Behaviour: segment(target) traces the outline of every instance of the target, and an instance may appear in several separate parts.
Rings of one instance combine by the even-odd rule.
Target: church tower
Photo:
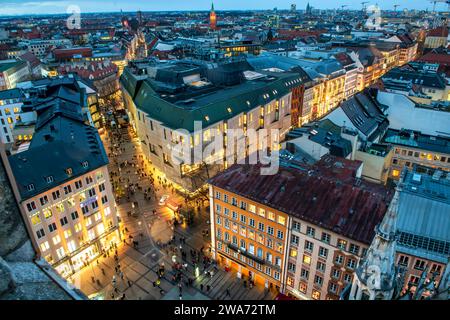
[[[398,212],[399,199],[402,188],[402,178],[396,189],[395,194],[382,221],[376,228],[376,234],[371,244],[365,257],[360,262],[356,270],[349,296],[349,300],[390,300],[395,298],[397,285],[397,271],[395,266],[396,242],[396,224]]]
[[[217,25],[217,17],[214,8],[214,4],[212,3],[211,9],[209,17],[210,23],[210,28],[214,30],[216,29]]]

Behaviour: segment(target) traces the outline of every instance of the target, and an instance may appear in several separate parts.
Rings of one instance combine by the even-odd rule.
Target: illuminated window
[[[74,240],[73,240],[69,242],[68,241],[67,247],[68,245],[68,249],[70,252],[74,252],[77,248],[76,244]]]
[[[274,221],[275,219],[275,213],[268,211],[267,219],[268,218],[270,220]]]
[[[303,263],[310,265],[311,261],[311,257],[307,255],[304,255],[303,258]]]
[[[393,177],[398,177],[400,173],[400,171],[399,170],[395,170],[395,168],[392,172]]]
[[[296,249],[290,249],[290,257],[294,257],[293,258],[297,257],[298,252],[297,251]]]
[[[36,213],[31,216],[31,221],[33,225],[35,225],[41,223],[41,220],[38,213]]]
[[[259,215],[263,217],[265,217],[265,210],[261,208],[259,210]]]
[[[78,224],[75,224],[74,228],[77,233],[81,231],[82,229],[81,223],[76,223]]]
[[[40,246],[40,247],[43,252],[48,250],[50,247],[48,241],[43,242]]]
[[[286,219],[286,218],[282,216],[278,216],[278,223],[282,225],[285,225]]]
[[[319,300],[320,298],[321,293],[319,291],[315,290],[313,290],[312,293],[312,298],[315,300]]]
[[[303,293],[306,293],[307,289],[307,285],[304,283],[300,283],[299,286],[299,291]]]
[[[248,209],[250,212],[255,213],[256,213],[256,206],[251,204],[249,204]]]
[[[57,235],[53,237],[52,240],[54,244],[55,245],[59,244],[61,241],[61,237],[58,235]]]
[[[67,240],[71,235],[72,237],[72,233],[70,229],[68,229],[64,231],[64,236]]]

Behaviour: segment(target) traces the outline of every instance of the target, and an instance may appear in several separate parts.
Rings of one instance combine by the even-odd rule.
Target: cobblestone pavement
[[[198,263],[198,271],[193,264],[190,251],[202,252],[206,257],[209,253],[209,237],[204,237],[202,231],[209,229],[209,214],[204,206],[195,210],[194,221],[190,226],[179,225],[175,227],[171,224],[173,213],[167,207],[159,205],[159,199],[164,194],[181,204],[185,203],[184,198],[166,187],[155,178],[153,186],[149,176],[152,172],[154,177],[158,174],[146,160],[141,164],[139,143],[131,127],[116,129],[116,136],[120,136],[120,142],[108,132],[101,135],[110,160],[109,170],[112,179],[120,189],[125,189],[128,185],[139,184],[140,188],[128,197],[116,197],[117,208],[120,219],[120,229],[123,241],[117,248],[117,262],[112,250],[72,276],[69,280],[91,299],[178,299],[181,290],[183,299],[274,299],[274,293],[268,292],[261,287],[245,288],[234,272],[227,272],[220,266],[210,265],[205,269],[203,263]],[[175,262],[183,264],[181,284],[174,280],[172,267]],[[158,269],[164,264],[165,272],[158,285]],[[145,191],[149,188],[155,189],[155,194],[149,192],[146,198]],[[118,167],[126,161],[133,164],[120,168]],[[191,284],[186,283],[189,278],[194,279]],[[182,258],[181,249],[187,255]],[[180,238],[184,238],[184,242],[180,243]],[[120,265],[120,271],[114,269]],[[123,190],[119,190],[119,194],[123,194]],[[147,172],[147,177],[141,175]],[[173,236],[174,240],[169,244]],[[137,242],[133,246],[132,241]]]

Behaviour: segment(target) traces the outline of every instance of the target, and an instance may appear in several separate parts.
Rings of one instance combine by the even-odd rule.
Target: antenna
[[[362,10],[365,11],[366,11],[366,4],[370,3],[367,1],[363,1],[365,2],[361,2],[362,6]]]

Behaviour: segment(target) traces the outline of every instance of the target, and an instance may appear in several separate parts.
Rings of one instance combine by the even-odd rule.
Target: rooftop
[[[16,154],[9,157],[12,170],[18,185],[22,200],[30,198],[52,188],[86,173],[108,164],[108,160],[102,143],[96,129],[84,123],[81,115],[59,103],[55,103],[55,105],[47,109],[38,116],[36,130],[28,150]]]
[[[399,233],[398,244],[401,251],[420,256],[446,264],[450,253],[450,175],[441,171],[437,171],[433,176],[422,174],[412,171],[408,171],[405,176],[402,191],[400,195],[398,218],[397,227]]]
[[[234,193],[251,200],[273,208],[295,217],[343,235],[357,241],[369,244],[374,236],[374,228],[382,219],[387,209],[392,193],[382,186],[369,183],[356,178],[356,173],[362,162],[348,160],[330,156],[326,156],[315,165],[299,164],[296,168],[281,166],[277,174],[273,175],[260,175],[261,165],[234,165],[209,180],[212,185]]]
[[[450,138],[448,137],[435,136],[424,134],[418,131],[408,130],[402,130],[388,129],[383,139],[384,142],[396,145],[401,145],[423,150],[437,152],[446,154],[450,154]]]

